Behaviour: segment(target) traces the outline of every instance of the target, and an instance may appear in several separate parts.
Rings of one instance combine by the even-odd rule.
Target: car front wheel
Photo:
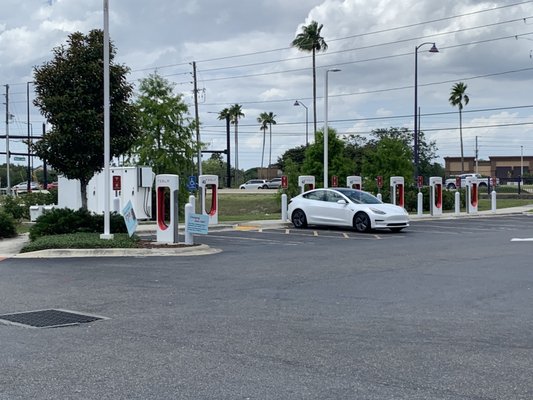
[[[370,219],[366,213],[362,212],[359,212],[354,216],[353,225],[357,232],[363,233],[368,232],[370,231],[371,227],[371,223]]]
[[[299,229],[306,228],[307,226],[307,221],[305,213],[300,209],[296,209],[292,214],[291,220],[295,228]]]

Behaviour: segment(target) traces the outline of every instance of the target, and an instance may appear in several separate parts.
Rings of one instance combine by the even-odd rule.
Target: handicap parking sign
[[[187,189],[191,192],[197,190],[198,186],[196,178],[196,176],[189,176],[188,179]]]

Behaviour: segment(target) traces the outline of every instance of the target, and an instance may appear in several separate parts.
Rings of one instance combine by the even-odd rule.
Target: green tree
[[[173,94],[174,85],[164,78],[156,74],[152,74],[140,81],[139,94],[136,104],[139,110],[139,122],[142,133],[134,143],[132,159],[142,165],[151,166],[155,174],[170,173],[181,173],[185,172],[192,173],[193,169],[193,161],[197,148],[193,139],[194,131],[193,123],[188,114],[188,107],[184,102],[181,94]]]
[[[263,130],[263,148],[262,153],[261,168],[263,168],[263,162],[265,142],[265,133],[267,126],[269,129],[269,141],[270,145],[269,152],[269,161],[268,168],[271,164],[272,144],[272,125],[276,125],[275,117],[277,116],[272,112],[264,112],[257,118],[257,122],[261,124],[260,130]]]
[[[79,179],[81,186],[82,208],[87,209],[87,184],[94,174],[102,170],[104,165],[104,151],[103,62],[104,36],[102,30],[91,30],[87,36],[79,32],[70,34],[66,44],[53,49],[53,59],[34,69],[34,82],[36,93],[35,103],[52,127],[33,147],[35,153],[56,171],[71,179]],[[111,156],[117,157],[128,152],[132,142],[139,136],[136,108],[130,101],[133,93],[133,87],[126,81],[127,67],[114,63],[115,47],[110,43],[110,107],[111,117],[110,124]]]
[[[375,180],[376,176],[382,176],[384,186],[387,187],[391,176],[403,176],[406,182],[413,176],[413,167],[412,152],[411,148],[402,137],[397,137],[394,135],[383,135],[382,129],[372,133],[376,136],[376,140],[371,140],[365,148],[362,166],[362,175],[365,179],[363,186],[366,190],[375,192],[377,187]]]
[[[321,31],[323,27],[323,23],[319,25],[316,21],[312,21],[309,25],[302,27],[302,32],[298,34],[292,42],[291,46],[296,47],[298,50],[312,53],[313,90],[313,108],[314,130],[314,139],[317,140],[317,124],[316,101],[316,62],[315,60],[316,52],[325,51],[327,50],[328,46],[324,39],[321,35]]]
[[[230,107],[228,111],[230,116],[230,122],[235,126],[234,130],[235,142],[235,168],[236,174],[235,178],[237,186],[239,183],[238,178],[239,164],[238,159],[239,161],[238,150],[238,125],[240,118],[246,117],[242,110],[242,105],[236,104]]]
[[[278,159],[277,163],[280,169],[285,172],[286,166],[289,161],[291,161],[298,166],[302,165],[305,159],[305,154],[307,146],[304,145],[286,150]]]
[[[354,162],[346,156],[346,145],[344,141],[338,138],[335,130],[329,127],[328,142],[328,150],[329,166],[328,170],[331,176],[335,175],[339,177],[339,186],[344,186],[346,176],[353,174],[354,168]],[[301,170],[302,174],[315,176],[316,182],[318,186],[323,185],[324,163],[324,140],[322,130],[317,132],[317,138],[315,142],[309,145],[305,153],[305,158]]]
[[[454,107],[458,107],[459,113],[460,137],[461,164],[461,174],[465,173],[464,172],[464,154],[463,147],[462,124],[462,111],[463,107],[469,103],[469,97],[466,93],[467,85],[461,82],[455,84],[452,88],[449,99],[450,104]]]

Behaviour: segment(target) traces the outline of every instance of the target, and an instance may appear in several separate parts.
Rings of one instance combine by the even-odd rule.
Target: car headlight
[[[374,213],[380,215],[384,215],[387,213],[381,210],[370,207],[370,210]]]

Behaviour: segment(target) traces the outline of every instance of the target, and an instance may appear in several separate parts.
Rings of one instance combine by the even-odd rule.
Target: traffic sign
[[[25,161],[25,157],[18,156],[14,156],[14,161]]]
[[[188,179],[187,188],[189,192],[193,192],[193,191],[197,190],[198,186],[196,178],[196,176],[189,176]]]

